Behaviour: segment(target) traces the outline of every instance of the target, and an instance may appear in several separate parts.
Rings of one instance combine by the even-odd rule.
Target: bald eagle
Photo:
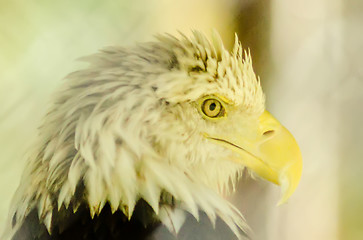
[[[253,71],[250,53],[243,50],[236,35],[234,49],[230,53],[225,49],[219,35],[215,32],[210,40],[197,30],[189,37],[183,36],[160,35],[152,42],[142,43],[130,48],[108,47],[93,55],[82,58],[90,64],[88,68],[70,74],[54,97],[52,104],[39,130],[39,134],[17,190],[10,211],[8,224],[2,239],[160,239],[152,235],[159,228],[164,228],[164,239],[241,239],[248,228],[240,212],[222,196],[233,191],[237,180],[246,170],[282,187],[281,203],[286,201],[295,190],[301,175],[302,163],[300,151],[293,137],[265,108],[265,97],[258,79]],[[233,234],[222,236],[215,224],[223,226]],[[190,220],[193,230],[184,229]],[[211,228],[198,236],[198,230],[207,229]]]

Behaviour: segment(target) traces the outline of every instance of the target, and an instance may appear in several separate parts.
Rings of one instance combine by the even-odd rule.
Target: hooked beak
[[[292,134],[284,127],[266,110],[259,118],[259,124],[257,132],[253,134],[254,136],[247,139],[242,136],[216,137],[212,137],[208,136],[209,139],[230,149],[239,154],[235,154],[232,160],[241,164],[249,168],[262,178],[281,186],[282,195],[278,205],[285,203],[295,190],[300,180],[302,169],[302,158],[300,150]]]

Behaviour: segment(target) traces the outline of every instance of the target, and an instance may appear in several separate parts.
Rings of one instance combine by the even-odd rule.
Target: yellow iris
[[[203,101],[201,108],[202,111],[207,117],[214,118],[220,117],[224,115],[224,110],[223,106],[220,101],[216,100],[218,99],[211,98]]]

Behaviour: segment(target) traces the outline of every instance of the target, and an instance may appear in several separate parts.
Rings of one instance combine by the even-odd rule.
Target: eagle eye
[[[222,117],[224,114],[224,110],[223,106],[220,101],[216,100],[218,99],[209,98],[209,99],[204,100],[201,106],[201,109],[203,113],[204,114],[208,117],[213,118]]]

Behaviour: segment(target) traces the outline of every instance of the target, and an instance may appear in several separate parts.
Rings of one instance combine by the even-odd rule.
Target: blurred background
[[[198,0],[132,0],[106,0],[54,1],[0,0],[0,232],[6,218],[8,206],[19,181],[24,164],[24,155],[36,133],[36,128],[45,112],[49,97],[65,75],[81,66],[74,60],[109,45],[126,45],[151,40],[154,34],[166,32],[175,33],[179,30],[189,35],[191,29],[197,29],[209,34],[212,28],[219,30],[227,47],[232,47],[234,32],[238,33],[244,47],[251,49],[256,73],[260,76],[267,98],[267,107],[295,136],[302,150],[304,161],[304,168],[300,186],[287,204],[277,207],[279,188],[266,182],[244,179],[240,182],[238,193],[230,198],[245,216],[254,232],[256,240],[322,240],[357,240],[363,239],[363,127],[363,58],[363,1],[357,0]]]

